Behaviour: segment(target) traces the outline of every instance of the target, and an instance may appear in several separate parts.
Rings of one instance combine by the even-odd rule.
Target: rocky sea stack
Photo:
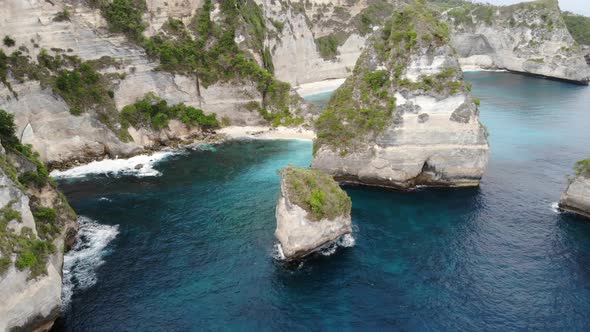
[[[486,129],[479,121],[478,100],[470,95],[470,85],[465,82],[454,50],[449,44],[449,28],[430,11],[423,1],[416,1],[394,12],[392,16],[371,39],[356,65],[352,75],[332,96],[316,123],[317,137],[314,143],[313,167],[323,170],[341,180],[406,189],[422,185],[447,186],[474,186],[478,185],[488,161],[488,146]]]
[[[559,207],[564,210],[576,213],[583,216],[590,218],[590,158],[584,160],[578,161],[575,166],[575,175],[562,195],[559,202]]]
[[[302,258],[330,244],[341,237],[352,232],[351,221],[351,199],[330,176],[319,170],[299,168],[289,166],[280,170],[281,176],[281,185],[280,195],[276,209],[277,226],[275,234],[280,243],[285,260],[292,260]]]

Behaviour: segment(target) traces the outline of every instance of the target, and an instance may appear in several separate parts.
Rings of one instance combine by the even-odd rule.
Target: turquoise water
[[[82,331],[161,330],[448,330],[588,330],[590,318],[590,223],[576,216],[555,212],[550,205],[558,200],[574,161],[589,155],[590,88],[505,73],[467,73],[466,78],[473,83],[473,93],[482,99],[481,118],[489,129],[492,148],[491,161],[480,188],[456,189],[430,189],[407,193],[357,187],[345,188],[352,197],[356,246],[340,249],[331,256],[318,256],[296,267],[285,266],[273,258],[274,207],[278,190],[277,169],[290,163],[303,166],[310,164],[311,142],[302,141],[257,141],[228,143],[211,150],[173,156],[155,166],[163,174],[159,177],[97,176],[59,182],[77,213],[94,220],[85,224],[82,244],[68,256],[77,255],[81,259],[66,272],[73,294],[64,316],[54,330]]]

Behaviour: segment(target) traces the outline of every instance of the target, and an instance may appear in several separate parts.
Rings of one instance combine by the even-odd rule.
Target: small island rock
[[[352,233],[351,220],[351,199],[330,176],[319,170],[298,168],[288,166],[280,171],[281,177],[280,196],[277,203],[276,212],[277,227],[274,234],[280,243],[285,260],[292,260],[302,258],[319,249],[323,248],[344,235]]]
[[[575,168],[575,177],[571,180],[566,189],[561,196],[559,203],[560,209],[576,213],[583,216],[590,218],[590,158],[583,160],[577,162]]]

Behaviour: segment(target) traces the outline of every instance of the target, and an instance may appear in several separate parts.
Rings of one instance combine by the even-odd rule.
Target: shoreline
[[[312,130],[301,128],[279,127],[275,128],[268,126],[229,126],[217,130],[212,139],[201,139],[179,143],[175,146],[163,146],[133,155],[111,158],[106,158],[91,160],[62,169],[54,168],[49,175],[55,179],[77,179],[92,175],[130,175],[142,177],[158,176],[162,174],[153,167],[158,163],[176,155],[183,154],[190,150],[209,149],[213,146],[229,141],[254,139],[267,140],[300,140],[311,141],[315,138],[315,134]]]

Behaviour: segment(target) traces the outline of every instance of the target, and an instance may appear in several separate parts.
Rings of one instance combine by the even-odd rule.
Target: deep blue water
[[[91,272],[97,283],[85,289],[76,288],[64,319],[59,322],[55,330],[83,331],[184,330],[471,330],[587,330],[590,323],[590,222],[579,217],[555,212],[550,205],[558,200],[574,161],[590,155],[590,88],[507,73],[466,73],[474,94],[482,99],[481,118],[489,130],[492,150],[490,165],[479,189],[430,189],[407,193],[357,187],[346,188],[352,199],[356,246],[339,250],[333,256],[311,259],[298,268],[288,268],[273,259],[274,208],[278,190],[277,169],[290,163],[305,166],[310,163],[311,143],[303,141],[266,141],[236,142],[219,146],[216,151],[201,151],[174,157],[157,165],[162,177],[98,177],[59,182],[77,212],[104,225],[118,225],[118,236],[102,251],[104,264],[78,275],[78,279]]]

